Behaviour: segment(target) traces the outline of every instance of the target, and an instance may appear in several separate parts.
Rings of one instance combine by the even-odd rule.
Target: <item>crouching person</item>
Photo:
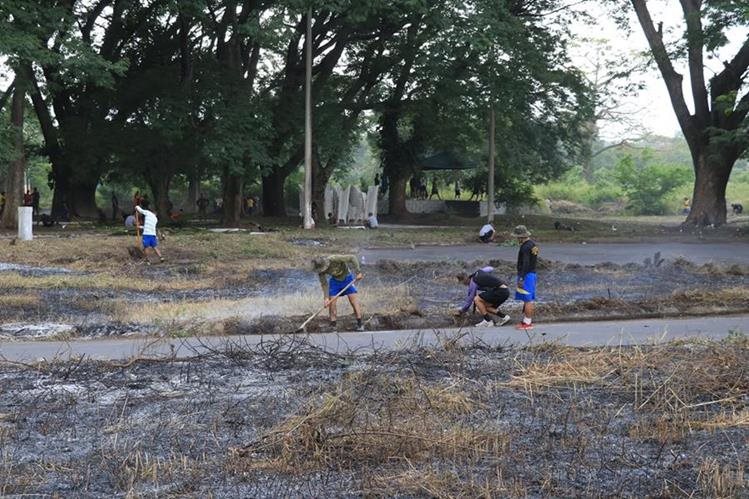
[[[347,297],[353,309],[357,323],[356,331],[363,331],[361,306],[358,300],[358,293],[354,283],[360,280],[364,277],[361,271],[359,263],[356,257],[352,255],[338,255],[336,256],[320,257],[312,259],[312,268],[318,274],[324,297],[324,306],[328,307],[331,324],[335,329],[337,322],[337,310],[336,301],[339,295]]]
[[[507,284],[493,273],[493,267],[487,266],[471,274],[460,273],[456,276],[459,282],[468,286],[466,299],[462,307],[456,313],[461,315],[467,312],[473,304],[483,317],[482,321],[476,324],[476,327],[488,327],[492,325],[497,325],[501,326],[509,322],[510,316],[502,313],[499,307],[509,298],[509,290]],[[496,315],[496,319],[492,319],[492,315]]]
[[[155,214],[148,210],[148,201],[141,201],[140,205],[135,206],[136,210],[144,216],[142,241],[144,254],[146,258],[146,262],[150,264],[148,257],[148,250],[150,249],[154,251],[163,263],[164,259],[158,247],[158,240],[156,231],[156,227],[158,220]]]

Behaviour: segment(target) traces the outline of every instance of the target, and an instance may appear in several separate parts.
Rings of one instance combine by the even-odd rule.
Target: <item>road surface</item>
[[[749,264],[749,242],[699,243],[681,243],[665,242],[663,243],[644,243],[590,244],[556,243],[540,244],[541,254],[544,259],[588,265],[609,262],[618,264],[641,263],[647,258],[652,258],[655,252],[660,251],[661,257],[668,260],[683,257],[692,262],[698,264],[710,262],[726,264]],[[458,260],[466,262],[478,260],[500,259],[514,261],[517,257],[517,247],[475,243],[477,244],[450,246],[417,246],[413,248],[374,248],[361,250],[360,255],[369,264],[374,264],[381,260],[412,261],[435,261]]]
[[[573,346],[588,346],[646,344],[681,338],[723,338],[732,333],[749,333],[749,315],[738,316],[679,319],[647,319],[624,321],[537,324],[535,329],[526,333],[508,326],[479,329],[475,328],[428,330],[413,330],[310,334],[296,335],[304,338],[310,343],[331,352],[370,351],[377,349],[396,350],[421,345],[436,345],[445,339],[463,335],[461,341],[469,343],[478,339],[488,345],[525,345],[551,341]],[[42,359],[51,360],[65,360],[82,356],[97,360],[114,360],[127,359],[137,355],[146,358],[161,358],[165,357],[188,358],[215,349],[222,349],[228,346],[253,346],[263,342],[278,340],[279,335],[253,336],[198,337],[175,339],[133,338],[77,340],[66,342],[47,341],[0,342],[0,353],[6,360],[26,362]]]

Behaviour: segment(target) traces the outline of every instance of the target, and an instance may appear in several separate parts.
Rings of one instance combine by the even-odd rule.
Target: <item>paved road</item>
[[[525,345],[548,341],[558,341],[566,345],[580,346],[641,344],[687,337],[723,338],[732,332],[749,333],[749,315],[713,318],[669,319],[572,323],[538,324],[528,335],[511,327],[479,329],[472,328],[456,329],[387,331],[357,333],[335,333],[300,335],[313,344],[332,352],[367,351],[377,348],[396,350],[416,345],[436,345],[443,339],[465,334],[461,341],[468,342],[478,339],[490,345]],[[0,342],[0,355],[10,361],[30,361],[43,358],[63,360],[84,355],[88,358],[99,360],[111,360],[126,359],[136,355],[149,358],[159,358],[173,355],[179,358],[188,358],[213,348],[221,349],[227,346],[250,346],[279,339],[277,335],[262,336],[240,336],[173,339],[114,339],[78,340],[67,342]]]
[[[700,265],[709,262],[735,264],[749,264],[749,243],[743,242],[709,243],[665,243],[578,244],[564,243],[555,243],[541,244],[541,254],[544,258],[568,263],[591,264],[610,262],[619,264],[632,263],[641,263],[647,258],[652,258],[656,251],[661,251],[661,258],[670,259],[682,257]],[[361,249],[360,254],[368,264],[373,264],[380,260],[413,261],[440,261],[453,260],[468,261],[498,259],[513,261],[517,256],[517,247],[478,244],[452,246],[418,246],[411,248]]]

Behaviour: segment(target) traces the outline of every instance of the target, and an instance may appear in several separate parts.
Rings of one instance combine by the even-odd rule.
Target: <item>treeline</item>
[[[304,89],[307,12],[311,11],[313,70],[313,192],[320,206],[325,186],[337,169],[345,168],[352,148],[357,145],[366,123],[377,123],[372,130],[390,190],[390,213],[404,214],[406,186],[417,158],[432,151],[455,150],[484,158],[488,109],[497,111],[497,186],[520,185],[549,178],[571,164],[579,150],[581,124],[590,117],[588,91],[582,77],[567,59],[564,3],[556,0],[315,0],[6,0],[0,4],[0,55],[6,56],[13,80],[0,102],[10,108],[11,132],[2,136],[8,159],[6,187],[9,206],[13,206],[24,157],[21,124],[33,114],[43,137],[42,154],[50,159],[53,215],[97,216],[95,192],[102,179],[142,181],[150,187],[152,203],[163,216],[169,207],[169,187],[178,175],[188,180],[191,203],[197,198],[200,179],[220,177],[225,224],[238,223],[244,184],[261,182],[264,214],[284,215],[284,183],[303,160]]]

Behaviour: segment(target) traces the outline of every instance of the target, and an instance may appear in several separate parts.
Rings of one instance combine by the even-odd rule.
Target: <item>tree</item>
[[[661,22],[656,29],[646,0],[630,0],[668,91],[672,106],[691,153],[695,177],[692,206],[685,223],[701,226],[723,224],[726,220],[726,186],[735,162],[745,153],[749,144],[749,119],[749,91],[745,84],[746,71],[749,67],[749,35],[732,58],[724,62],[724,68],[706,82],[704,58],[728,44],[727,29],[738,26],[749,26],[749,10],[742,2],[727,2],[719,0],[681,0],[683,19],[683,32],[679,43],[671,51],[665,40]],[[675,62],[685,60],[688,66],[693,112],[688,108],[683,89],[683,76],[675,69]]]

